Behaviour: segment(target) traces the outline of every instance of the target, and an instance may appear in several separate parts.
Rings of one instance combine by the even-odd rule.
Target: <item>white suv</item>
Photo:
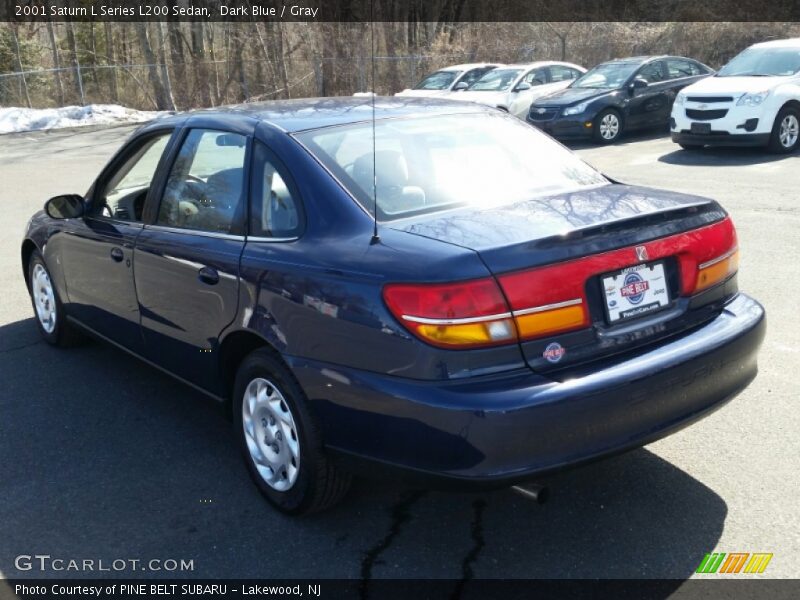
[[[672,109],[671,129],[672,140],[685,149],[695,149],[708,145],[734,145],[767,146],[771,152],[786,153],[794,151],[800,143],[800,38],[754,44],[739,54],[713,76],[704,79],[683,89],[678,95]]]

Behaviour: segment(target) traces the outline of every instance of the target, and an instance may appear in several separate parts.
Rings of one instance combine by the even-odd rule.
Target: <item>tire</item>
[[[779,112],[774,122],[768,145],[768,150],[773,153],[780,154],[787,154],[796,150],[800,144],[800,109],[794,106],[785,106]]]
[[[277,355],[268,349],[259,349],[250,354],[242,363],[237,372],[233,390],[233,416],[238,441],[249,473],[259,490],[272,505],[283,513],[296,516],[322,511],[335,505],[346,495],[351,483],[351,476],[337,469],[324,454],[320,432],[309,409],[307,399],[298,382]]]
[[[684,150],[691,151],[695,151],[699,150],[703,148],[703,146],[699,144],[693,144],[679,143],[679,146]]]
[[[48,269],[41,254],[38,250],[34,250],[29,260],[28,269],[29,292],[34,312],[34,319],[41,335],[46,342],[54,346],[65,347],[75,346],[86,339],[75,326],[66,320],[63,305],[54,286]]]
[[[624,127],[623,120],[619,112],[613,109],[605,109],[598,114],[594,121],[593,130],[593,137],[598,143],[605,144],[612,144],[617,142],[622,135]]]

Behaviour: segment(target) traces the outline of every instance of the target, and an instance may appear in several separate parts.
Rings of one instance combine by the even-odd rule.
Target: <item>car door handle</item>
[[[198,272],[198,279],[202,282],[209,285],[216,285],[219,281],[219,275],[215,268],[209,267],[202,267]]]
[[[111,259],[117,262],[121,262],[124,258],[124,254],[122,250],[118,247],[113,247],[110,252]]]

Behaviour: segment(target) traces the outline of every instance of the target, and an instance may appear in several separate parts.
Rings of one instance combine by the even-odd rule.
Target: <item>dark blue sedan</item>
[[[87,333],[109,342],[188,383],[229,408],[250,474],[264,495],[280,510],[294,515],[329,507],[347,492],[351,473],[376,464],[382,473],[402,473],[432,485],[505,486],[537,478],[541,474],[646,444],[700,419],[743,390],[757,374],[756,353],[766,330],[762,306],[737,290],[738,245],[734,225],[714,200],[614,183],[536,129],[492,108],[434,100],[391,99],[307,99],[196,112],[160,119],[136,131],[85,194],[53,197],[30,221],[20,253],[41,335],[52,344],[66,347]]]

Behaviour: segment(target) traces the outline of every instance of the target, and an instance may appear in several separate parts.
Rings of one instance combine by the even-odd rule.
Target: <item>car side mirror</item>
[[[631,83],[629,87],[631,93],[635,93],[635,92],[648,87],[649,83],[645,79],[640,77],[636,77]]]
[[[514,89],[515,92],[525,91],[531,89],[532,87],[530,83],[524,82],[520,82]]]
[[[54,219],[65,219],[78,218],[84,215],[85,207],[83,196],[75,194],[68,194],[52,197],[45,204],[44,209],[47,215]]]
[[[461,91],[466,90],[469,86],[469,84],[463,81],[457,83],[454,87],[454,91]]]

